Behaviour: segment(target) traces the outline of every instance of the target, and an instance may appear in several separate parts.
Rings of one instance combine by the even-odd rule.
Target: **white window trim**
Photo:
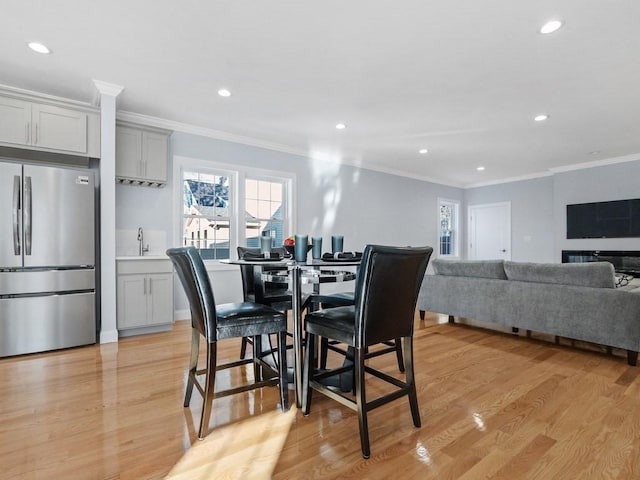
[[[438,197],[436,207],[437,229],[437,239],[436,243],[437,247],[437,256],[442,258],[451,259],[459,259],[461,250],[461,232],[460,228],[461,224],[461,201],[447,198]],[[456,214],[454,221],[454,240],[453,249],[454,253],[450,255],[441,255],[440,252],[441,225],[440,220],[440,206],[443,204],[455,205]]]
[[[286,210],[288,222],[283,223],[288,232],[295,232],[296,175],[288,172],[273,171],[203,159],[174,155],[173,160],[173,194],[174,212],[173,245],[182,245],[183,202],[182,197],[182,171],[187,170],[193,170],[218,174],[223,173],[229,176],[233,194],[230,235],[230,246],[237,246],[245,230],[245,216],[239,214],[244,211],[245,202],[244,193],[244,184],[246,177],[271,181],[283,181],[286,185]],[[236,270],[237,266],[222,263],[218,260],[206,260],[205,263],[208,270]],[[242,195],[238,192],[242,191]]]

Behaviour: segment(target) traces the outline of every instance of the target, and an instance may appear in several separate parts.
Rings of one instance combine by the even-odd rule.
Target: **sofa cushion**
[[[615,288],[615,271],[613,265],[608,262],[578,263],[549,264],[520,262],[504,261],[504,269],[508,280],[543,283],[602,288]]]
[[[623,288],[629,286],[630,284],[634,279],[635,278],[631,275],[615,273],[615,288]]]
[[[504,260],[484,260],[474,261],[470,260],[466,261],[435,259],[432,263],[435,274],[440,275],[486,278],[507,280],[507,276],[505,275],[504,264]]]

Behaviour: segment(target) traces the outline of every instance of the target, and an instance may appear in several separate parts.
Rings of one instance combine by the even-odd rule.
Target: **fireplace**
[[[640,251],[616,251],[594,250],[562,250],[562,263],[578,263],[603,261],[610,262],[614,267],[617,273],[632,275],[635,277],[640,277]]]

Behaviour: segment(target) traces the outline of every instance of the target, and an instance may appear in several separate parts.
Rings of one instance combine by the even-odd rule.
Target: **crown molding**
[[[507,183],[511,183],[521,181],[529,180],[551,176],[553,176],[553,173],[549,171],[545,172],[540,172],[514,177],[496,180],[492,181],[482,182],[466,185],[462,188],[467,189],[489,186]]]
[[[549,168],[547,172],[539,172],[533,174],[487,182],[477,183],[464,186],[465,189],[475,188],[500,184],[534,179],[543,177],[552,176],[556,174],[585,169],[605,166],[622,163],[636,161],[640,161],[640,153],[634,154],[582,163]]]
[[[116,115],[117,120],[144,125],[190,134],[257,147],[305,157],[310,156],[304,150],[277,143],[269,142],[253,138],[229,133],[217,130],[184,123],[136,113],[119,110]]]
[[[109,96],[116,97],[124,90],[124,87],[116,84],[110,83],[95,79],[93,79],[94,86],[96,87],[97,92],[101,95],[105,95]],[[95,102],[97,106],[100,102],[100,100],[98,97]]]
[[[11,96],[22,97],[28,97],[41,101],[60,104],[72,105],[85,108],[94,106],[90,102],[86,102],[48,94],[2,84],[0,84],[0,91]]]
[[[308,151],[298,148],[245,136],[237,135],[213,129],[136,113],[124,111],[118,111],[116,116],[119,121],[128,122],[205,137],[286,153],[315,160],[340,164],[391,175],[404,177],[450,187],[466,189],[509,183],[546,177],[563,172],[638,160],[640,160],[640,153],[591,162],[550,168],[546,171],[502,179],[465,185],[401,170],[376,166],[362,165],[360,161],[345,159],[336,160],[320,155],[316,155]]]
[[[337,160],[329,159],[323,156],[314,154],[302,149],[282,144],[270,142],[250,137],[243,136],[208,128],[126,111],[118,111],[116,115],[117,121],[128,122],[205,137],[286,153],[315,160],[338,163],[362,169],[434,183],[447,186],[461,188],[461,185],[404,171],[374,166],[363,166],[359,162],[346,159]]]
[[[640,160],[640,153],[633,154],[588,162],[557,167],[553,167],[548,170],[554,173],[562,173],[577,170],[598,167]]]
[[[404,177],[416,180],[432,183],[439,185],[460,188],[465,188],[462,184],[451,182],[444,180],[426,176],[406,171],[376,166],[364,166],[354,162],[345,161],[341,164],[344,164],[363,169],[396,176]]]

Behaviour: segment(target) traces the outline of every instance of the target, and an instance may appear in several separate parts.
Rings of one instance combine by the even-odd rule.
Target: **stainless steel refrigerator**
[[[89,170],[26,164],[8,159],[0,159],[0,357],[72,347],[96,342],[95,269],[95,192],[93,172]]]

